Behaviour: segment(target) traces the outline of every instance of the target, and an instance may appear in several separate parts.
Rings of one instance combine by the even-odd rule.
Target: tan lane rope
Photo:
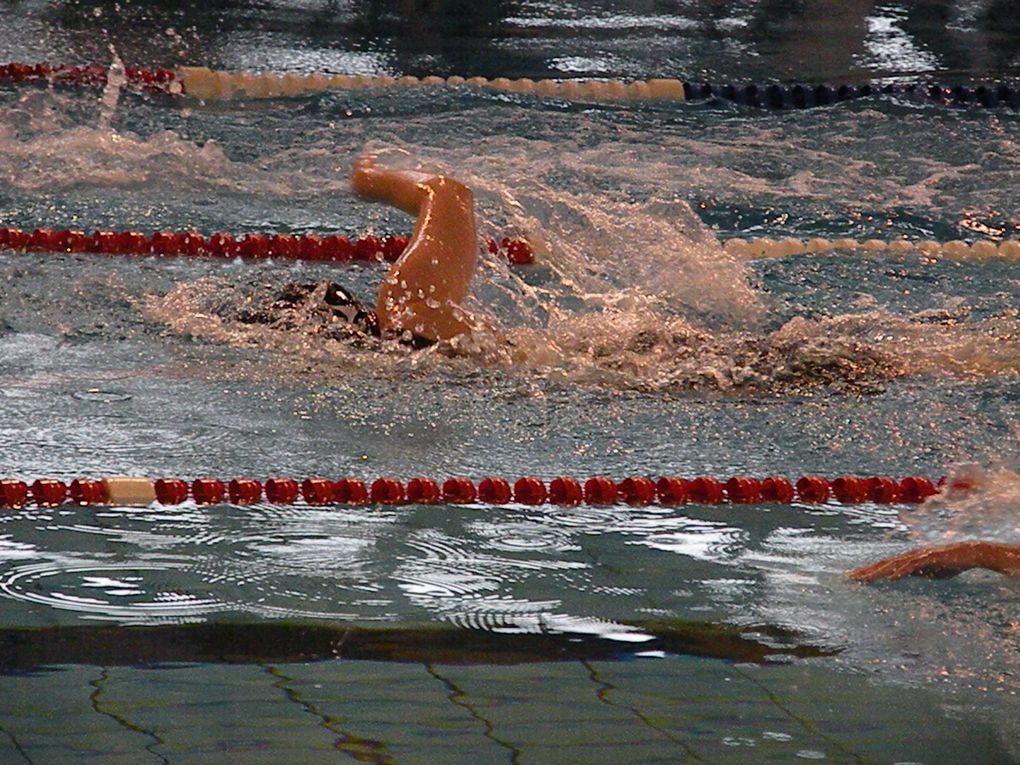
[[[752,260],[773,259],[806,254],[828,254],[838,251],[848,251],[860,253],[919,253],[926,256],[940,259],[981,261],[988,260],[1020,261],[1020,240],[993,241],[989,240],[980,240],[970,243],[959,240],[945,242],[899,239],[886,241],[877,239],[859,240],[845,238],[832,240],[821,238],[805,240],[793,238],[776,239],[762,238],[753,239],[734,238],[723,241],[724,250],[739,260]]]
[[[316,92],[425,86],[446,86],[469,87],[582,101],[617,102],[666,100],[681,101],[686,98],[683,83],[676,79],[654,79],[633,81],[613,80],[577,80],[531,79],[440,77],[336,75],[316,74],[285,74],[215,71],[205,67],[182,67],[176,71],[176,78],[182,85],[186,95],[202,100],[228,100],[232,98],[269,98],[297,96]]]

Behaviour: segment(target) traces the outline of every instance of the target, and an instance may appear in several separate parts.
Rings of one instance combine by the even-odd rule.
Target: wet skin
[[[847,576],[858,581],[870,582],[882,579],[896,580],[909,575],[924,576],[935,578],[949,578],[974,568],[983,568],[1007,575],[1020,575],[1020,545],[1007,544],[984,541],[968,541],[940,546],[921,547],[850,571]]]
[[[368,199],[385,202],[416,216],[417,220],[409,244],[400,258],[391,268],[379,290],[376,311],[382,333],[400,335],[407,332],[430,341],[449,340],[472,331],[474,327],[470,317],[461,306],[467,295],[475,268],[478,246],[471,190],[458,181],[446,176],[418,171],[382,168],[377,165],[375,155],[365,154],[356,161],[351,180],[354,191]]]

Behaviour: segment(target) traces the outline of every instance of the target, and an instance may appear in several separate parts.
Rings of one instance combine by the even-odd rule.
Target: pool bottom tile
[[[764,666],[682,657],[620,661],[571,661],[513,665],[443,665],[345,660],[283,665],[192,665],[157,669],[74,666],[34,675],[0,676],[0,697],[12,700],[0,713],[0,754],[5,762],[44,762],[297,763],[313,765],[351,760],[408,765],[442,762],[449,765],[607,763],[612,765],[691,762],[734,763],[821,760],[828,762],[1008,763],[1012,761],[992,723],[946,710],[932,691],[892,686],[815,661]]]

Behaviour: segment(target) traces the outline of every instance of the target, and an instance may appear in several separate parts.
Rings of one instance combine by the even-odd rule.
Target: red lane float
[[[154,486],[155,494],[158,502],[165,505],[174,505],[183,503],[188,498],[188,486],[183,480],[170,478],[162,478],[155,481]]]
[[[617,486],[619,499],[628,504],[638,506],[650,505],[654,502],[656,495],[656,485],[652,480],[646,477],[640,476],[624,478]]]
[[[147,235],[141,232],[97,230],[90,234],[80,230],[37,228],[30,232],[16,228],[0,227],[0,248],[29,252],[84,253],[135,256],[277,259],[329,262],[395,262],[407,247],[410,238],[404,235],[375,236],[370,234],[353,239],[338,235],[295,234],[253,232],[238,236],[225,232],[218,232],[207,236],[195,231],[176,232],[163,230]],[[526,240],[504,238],[498,242],[493,239],[486,240],[488,250],[515,265],[531,264],[535,260],[533,250]]]
[[[786,478],[781,476],[769,476],[762,480],[761,485],[761,493],[763,501],[772,503],[785,504],[792,502],[794,495],[794,488],[790,481]]]
[[[387,477],[381,477],[372,482],[370,490],[370,497],[372,502],[387,505],[402,504],[405,499],[405,492],[403,484],[398,479]]]
[[[709,476],[701,476],[691,480],[688,484],[688,492],[690,501],[700,504],[720,504],[723,500],[723,487],[721,482],[716,478]]]
[[[206,505],[222,503],[226,490],[225,484],[220,480],[213,478],[201,478],[196,480],[192,483],[191,490],[192,496],[196,503]]]
[[[306,504],[320,506],[331,504],[333,500],[334,483],[328,479],[322,478],[308,478],[302,481],[300,488],[301,494]]]
[[[410,480],[407,485],[406,490],[406,498],[409,503],[424,504],[435,504],[439,502],[441,497],[440,487],[433,479],[424,477],[418,477]]]
[[[505,479],[498,477],[486,477],[478,484],[478,498],[482,503],[491,504],[505,504],[510,501],[511,491],[509,484]]]
[[[662,505],[674,505],[686,503],[689,499],[689,486],[688,482],[681,478],[674,476],[666,476],[659,479],[656,483],[656,493],[658,501]]]
[[[454,504],[460,504],[473,502],[477,496],[477,491],[475,485],[470,479],[462,477],[454,477],[446,480],[443,484],[442,489],[444,501]]]
[[[615,504],[618,498],[618,490],[616,485],[610,478],[603,476],[596,476],[586,480],[584,484],[584,498],[586,503],[592,505],[606,505]]]
[[[762,499],[761,482],[757,479],[744,476],[730,478],[724,485],[724,492],[729,501],[735,504],[752,504],[759,503]]]
[[[566,476],[554,478],[549,485],[549,499],[552,504],[567,506],[579,505],[584,499],[584,492],[577,478]]]
[[[104,485],[100,481],[89,479],[76,479],[70,483],[68,491],[71,502],[75,504],[86,506],[107,504],[109,500]]]
[[[548,497],[545,485],[540,479],[531,476],[519,478],[514,484],[513,491],[514,500],[522,504],[537,505],[545,503]]]
[[[336,503],[341,504],[360,505],[369,502],[369,494],[366,485],[362,480],[354,478],[346,478],[338,481],[334,484],[333,498]]]
[[[81,66],[55,65],[44,62],[35,64],[14,62],[0,65],[0,82],[12,82],[16,83],[37,82],[57,86],[103,87],[107,84],[109,77],[108,67],[92,64]],[[123,69],[128,88],[136,91],[174,95],[183,94],[183,84],[177,81],[176,73],[172,70],[164,68],[153,69],[128,66]]]
[[[19,508],[24,506],[27,502],[28,490],[28,485],[22,481],[10,479],[0,480],[0,506],[12,508]]]
[[[297,497],[299,492],[299,488],[298,484],[295,480],[287,478],[271,478],[265,482],[264,487],[265,496],[268,502],[274,504],[293,504]]]
[[[234,478],[228,484],[228,494],[230,498],[230,503],[238,505],[248,505],[258,502],[262,496],[262,485],[259,481],[248,478]]]
[[[899,483],[889,476],[875,476],[865,480],[865,487],[869,501],[882,504],[894,503],[899,501]]]
[[[865,504],[919,503],[940,492],[930,479],[920,476],[907,476],[898,481],[888,476],[863,477],[844,475],[831,480],[817,475],[802,476],[793,484],[783,476],[769,476],[763,479],[737,475],[724,481],[708,475],[694,478],[630,476],[617,482],[606,476],[594,476],[582,481],[572,476],[558,476],[547,483],[535,476],[518,477],[512,484],[504,477],[488,476],[476,484],[467,477],[451,477],[440,483],[429,477],[414,477],[405,484],[395,477],[378,477],[368,485],[359,478],[331,479],[313,476],[300,481],[283,477],[268,478],[264,484],[255,479],[240,477],[227,482],[211,477],[197,478],[190,483],[178,478],[111,477],[100,480],[81,478],[67,484],[57,479],[39,478],[30,484],[14,478],[0,479],[0,508],[22,508],[29,504],[45,509],[67,504],[89,505],[146,504],[153,500],[162,505],[179,505],[190,499],[198,505],[230,504],[249,505],[265,499],[268,504],[291,505],[300,500],[311,506],[376,504],[380,505],[466,503],[575,506],[584,503],[593,506],[629,505],[633,506],[694,504],[711,505],[789,504],[795,500],[808,505],[824,504],[834,499],[842,505]],[[969,487],[955,482],[951,488],[957,494]]]
[[[899,485],[899,496],[902,502],[917,503],[923,502],[928,496],[936,495],[938,491],[929,479],[918,476],[910,476],[902,479]]]
[[[810,475],[799,478],[795,485],[796,492],[799,499],[805,503],[814,504],[822,504],[828,501],[830,494],[830,485],[828,480],[819,476]]]
[[[868,497],[868,493],[866,484],[864,480],[855,476],[841,476],[831,481],[831,487],[833,495],[841,504],[854,504],[866,501]]]
[[[51,479],[38,479],[31,486],[31,493],[36,504],[41,507],[54,507],[62,505],[65,501],[67,497],[67,487],[62,481]]]

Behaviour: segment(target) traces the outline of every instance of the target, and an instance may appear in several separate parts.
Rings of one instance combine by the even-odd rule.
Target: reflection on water
[[[1,590],[15,602],[48,606],[22,610],[28,621],[49,621],[56,612],[69,611],[125,623],[169,623],[237,614],[371,621],[417,616],[499,631],[591,633],[609,637],[629,634],[624,625],[650,612],[675,615],[695,611],[725,616],[734,599],[718,590],[742,571],[751,598],[756,587],[754,555],[765,555],[789,529],[764,530],[740,527],[660,508],[567,508],[534,514],[499,508],[412,508],[383,512],[373,509],[183,507],[109,512],[69,508],[42,513],[28,509],[11,513],[3,520]],[[807,542],[815,537],[807,525],[799,526]]]
[[[808,658],[831,655],[830,651],[795,642],[797,636],[779,628],[765,627],[756,635],[720,625],[678,620],[644,623],[636,638],[620,640],[583,630],[509,635],[502,631],[459,629],[432,626],[375,628],[284,621],[238,624],[223,623],[119,629],[100,626],[24,628],[0,628],[0,674],[42,670],[56,664],[83,664],[109,666],[144,664],[153,665],[188,662],[257,663],[308,662],[338,659],[463,664],[519,664],[523,663],[604,660],[671,654],[711,657],[750,663],[766,663],[790,657]]]
[[[831,0],[685,3],[667,8],[643,1],[586,3],[581,5],[516,2],[467,3],[457,0],[429,3],[330,2],[239,4],[227,1],[156,6],[146,3],[95,0],[52,3],[20,3],[10,34],[0,45],[0,59],[25,61],[38,55],[28,43],[44,35],[53,58],[71,61],[104,61],[111,42],[128,62],[155,65],[197,64],[223,68],[286,71],[325,71],[354,74],[473,75],[487,76],[706,77],[713,79],[862,79],[872,76],[975,73],[1016,70],[1019,28],[1009,1],[918,0],[880,4]]]

